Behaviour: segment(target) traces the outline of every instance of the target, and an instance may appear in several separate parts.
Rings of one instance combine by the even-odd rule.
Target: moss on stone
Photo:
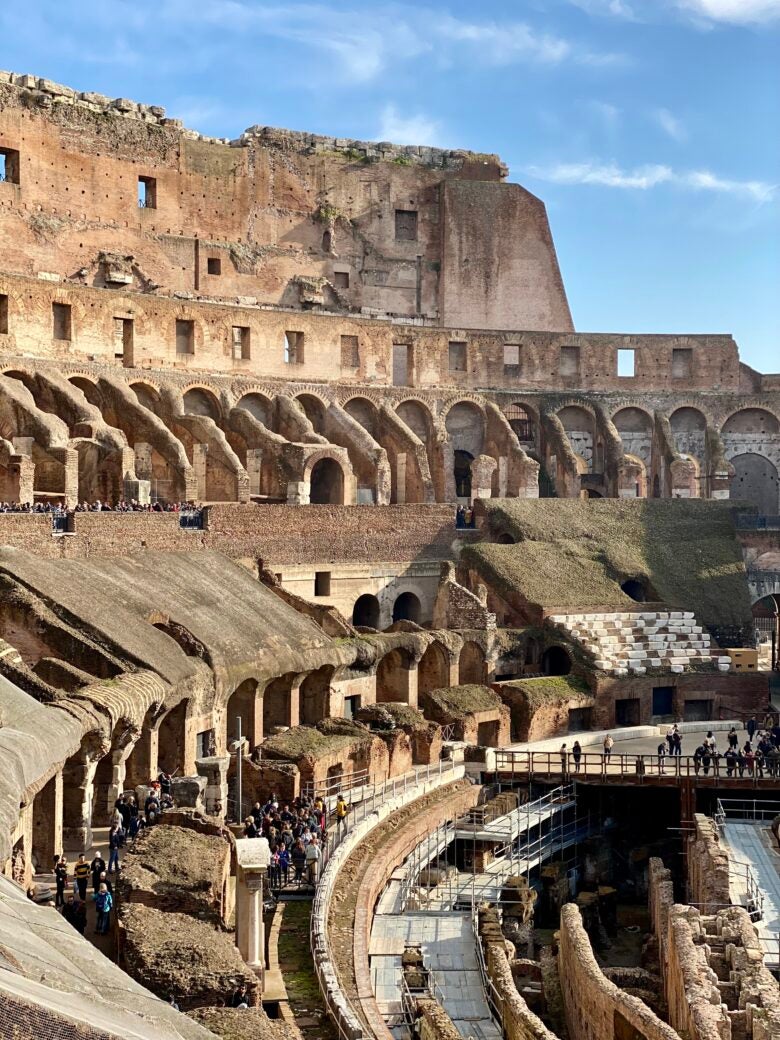
[[[525,694],[529,708],[533,711],[547,703],[563,703],[573,699],[592,696],[585,680],[573,675],[566,675],[512,680],[503,682],[502,686],[521,691]]]
[[[433,705],[443,713],[452,718],[462,718],[472,714],[499,709],[502,703],[500,698],[488,687],[476,684],[469,684],[433,690],[425,695]]]

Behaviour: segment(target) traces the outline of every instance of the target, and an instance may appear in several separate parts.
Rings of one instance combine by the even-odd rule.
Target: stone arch
[[[588,472],[594,472],[594,454],[596,425],[594,416],[590,410],[577,403],[560,408],[556,414],[564,429],[573,451],[584,464]]]
[[[408,651],[401,647],[397,647],[384,655],[377,666],[376,679],[376,703],[402,702],[416,705],[417,693],[415,684],[416,674],[413,657]]]
[[[484,684],[487,680],[487,666],[485,652],[479,644],[472,640],[468,640],[464,644],[459,655],[458,668],[458,680],[460,684]]]
[[[730,498],[755,505],[762,515],[777,515],[780,510],[778,468],[770,459],[763,455],[749,452],[733,456],[730,460],[734,470],[729,482]]]
[[[228,699],[225,712],[225,730],[227,746],[238,737],[238,719],[241,719],[241,735],[247,738],[250,748],[257,746],[263,740],[263,697],[256,679],[248,678],[237,687]]]
[[[275,727],[287,727],[297,724],[297,711],[293,711],[293,687],[297,677],[297,673],[287,673],[274,679],[266,685],[263,695],[263,732],[265,736],[270,735]]]
[[[204,660],[210,667],[212,663],[210,655],[205,645],[184,626],[169,619],[152,621],[153,627],[163,632],[176,642],[187,656],[196,657]]]
[[[372,438],[379,443],[380,438],[378,409],[374,403],[366,397],[354,396],[344,402],[343,407],[346,412],[367,431]]]
[[[272,429],[273,419],[273,405],[270,399],[265,395],[259,392],[254,391],[245,394],[239,398],[236,407],[241,408],[247,411],[256,419],[269,429]]]
[[[485,418],[483,410],[474,401],[462,400],[452,404],[447,410],[444,417],[445,427],[448,437],[454,451],[463,451],[475,458],[482,453],[485,437]]]
[[[156,701],[148,709],[141,724],[140,734],[131,749],[125,762],[125,789],[133,789],[140,785],[148,784],[157,774],[157,767],[158,731],[157,722],[162,713],[163,705]]]
[[[449,655],[445,648],[439,643],[434,641],[427,648],[418,665],[418,694],[431,692],[433,690],[451,686],[450,677],[450,668]]]
[[[222,413],[221,406],[217,397],[211,390],[201,386],[192,386],[183,393],[182,401],[185,414],[196,415],[212,419],[215,423],[219,423]]]
[[[625,454],[633,456],[641,461],[647,471],[651,468],[651,463],[653,436],[653,418],[647,411],[633,405],[618,409],[612,416],[612,421],[620,436]]]
[[[161,409],[161,403],[159,389],[154,385],[144,382],[135,382],[128,385],[136,397],[139,404],[159,417]]]
[[[302,393],[297,395],[294,399],[300,406],[317,434],[325,436],[325,421],[326,405],[321,398],[314,394],[308,393]]]
[[[99,409],[102,409],[102,396],[95,381],[90,377],[83,375],[73,375],[68,377],[68,381],[83,392],[88,402]]]
[[[641,578],[636,577],[627,579],[621,583],[621,590],[634,601],[639,602],[646,602],[648,598],[648,594],[646,582]]]
[[[571,658],[567,650],[563,647],[559,645],[552,645],[543,651],[540,662],[542,674],[556,676],[569,674],[571,671],[572,663]]]
[[[619,474],[619,493],[621,497],[627,497],[646,498],[648,494],[648,482],[647,467],[643,459],[632,454],[624,453]]]
[[[309,461],[304,472],[304,480],[309,482],[309,501],[313,504],[334,504],[343,505],[345,501],[345,479],[343,470],[339,462],[328,456],[320,456],[315,462]]]
[[[722,425],[722,435],[748,435],[752,437],[763,437],[777,435],[780,431],[780,419],[769,409],[757,407],[739,409],[731,413]]]
[[[417,624],[420,623],[422,607],[419,597],[414,593],[410,591],[403,591],[395,600],[393,605],[392,618],[393,622],[402,621],[411,621]]]
[[[502,411],[510,426],[521,445],[529,445],[537,443],[538,416],[532,408],[523,402],[516,401],[503,406]]]
[[[82,851],[88,850],[92,844],[93,811],[94,807],[94,778],[98,763],[109,750],[110,743],[103,731],[94,731],[85,735],[78,750],[66,762],[63,768],[63,832],[62,843],[64,849]]]
[[[330,716],[330,696],[332,679],[335,669],[329,665],[325,665],[305,676],[300,686],[300,724],[313,726]]]
[[[375,595],[366,593],[359,596],[354,605],[352,615],[352,624],[358,627],[365,627],[375,629],[379,629],[380,619],[380,605],[378,599]]]
[[[407,398],[398,403],[395,410],[399,417],[418,437],[424,444],[429,445],[433,437],[434,425],[433,416],[428,405],[416,398]]]
[[[94,777],[93,822],[99,825],[110,825],[115,802],[124,789],[127,761],[139,736],[137,724],[130,719],[120,718],[115,725],[110,750],[98,762]]]

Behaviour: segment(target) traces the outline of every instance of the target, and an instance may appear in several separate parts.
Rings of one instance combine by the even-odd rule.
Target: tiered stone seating
[[[588,651],[594,655],[596,668],[616,675],[645,674],[648,668],[669,668],[672,673],[682,673],[692,662],[711,662],[710,634],[697,624],[693,612],[671,611],[626,613],[562,614],[549,616],[548,620],[562,628]]]

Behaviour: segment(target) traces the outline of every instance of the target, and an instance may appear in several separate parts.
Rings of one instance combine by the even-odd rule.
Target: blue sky
[[[99,5],[83,0],[33,0],[0,8],[0,68],[42,75],[75,87],[162,105],[193,128],[219,136],[234,136],[255,123],[354,137],[497,151],[510,166],[510,176],[546,200],[576,327],[581,331],[733,332],[748,363],[767,372],[780,369],[780,0],[532,0],[397,4],[351,1],[272,4],[251,0],[117,0]]]

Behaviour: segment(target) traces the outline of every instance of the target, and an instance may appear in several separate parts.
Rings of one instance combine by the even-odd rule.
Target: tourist
[[[124,829],[120,826],[114,826],[110,829],[109,836],[109,850],[108,873],[111,873],[115,869],[118,874],[120,869],[119,850],[124,846],[126,837]]]
[[[249,1001],[246,983],[241,982],[233,992],[228,1002],[228,1006],[235,1009],[249,1009]]]
[[[295,882],[300,885],[303,878],[303,873],[306,866],[306,851],[302,839],[298,838],[293,846],[290,858],[295,871],[294,878]]]
[[[738,753],[736,748],[730,745],[724,756],[725,757],[727,777],[732,777],[737,764]]]
[[[661,741],[657,747],[658,767],[658,771],[659,775],[663,775],[665,771],[664,766],[664,762],[667,751],[667,741]]]
[[[113,904],[113,897],[106,883],[101,883],[95,896],[95,902],[97,913],[96,934],[102,935],[108,933],[110,922],[110,914]]]
[[[255,819],[250,814],[244,822],[244,829],[243,838],[256,838],[260,836],[260,832],[256,825]]]
[[[280,879],[282,885],[287,886],[289,879],[290,855],[288,847],[285,844],[281,843],[277,846],[279,867]]]
[[[107,868],[106,860],[105,862],[100,851],[96,851],[95,855],[89,866],[92,878],[93,891],[97,893],[99,886],[101,873],[105,872]]]
[[[344,798],[343,795],[339,794],[336,802],[335,811],[339,833],[345,825],[347,816],[349,811],[349,807]]]
[[[574,772],[579,774],[580,768],[580,762],[582,755],[582,748],[579,741],[575,739],[572,749],[572,756],[574,763]]]
[[[87,919],[86,901],[74,896],[72,903],[70,922],[79,934],[84,935],[86,929]]]
[[[319,870],[322,858],[322,852],[318,838],[315,834],[305,850],[305,859],[309,884],[315,886],[318,880],[319,874]]]
[[[67,885],[68,877],[68,868],[67,859],[64,855],[58,858],[54,869],[54,873],[56,889],[55,904],[56,907],[64,907],[65,903],[65,889]]]
[[[609,760],[611,755],[612,749],[614,745],[614,740],[608,732],[603,739],[603,752],[605,759]]]
[[[177,1011],[181,1011],[178,1002],[176,1001],[175,994],[171,993],[168,998],[168,1002],[171,1007]]]
[[[567,770],[568,754],[567,745],[564,741],[559,750],[559,754],[561,762],[561,770],[564,777],[566,776]]]
[[[682,736],[676,726],[674,727],[673,742],[673,755],[678,758],[682,756]]]
[[[134,846],[139,833],[146,826],[145,821],[136,811],[136,814],[131,818],[128,830],[128,836],[131,840],[131,844]]]
[[[738,735],[735,727],[733,725],[729,730],[727,738],[730,748],[737,749],[738,745]]]
[[[154,824],[160,811],[160,803],[156,794],[152,792],[146,798],[144,807],[146,820],[146,825],[150,826]]]
[[[675,734],[677,730],[676,725],[672,725],[667,731],[666,737],[666,741],[668,745],[668,754],[671,756],[674,752]]]
[[[749,740],[752,744],[754,734],[757,728],[757,724],[755,716],[751,716],[746,723],[745,728],[749,736]]]
[[[161,795],[172,794],[172,776],[167,772],[161,770],[157,777]]]
[[[86,862],[85,855],[81,853],[74,868],[74,882],[76,886],[79,899],[82,901],[86,900],[87,894],[87,886],[91,871],[90,864]]]

